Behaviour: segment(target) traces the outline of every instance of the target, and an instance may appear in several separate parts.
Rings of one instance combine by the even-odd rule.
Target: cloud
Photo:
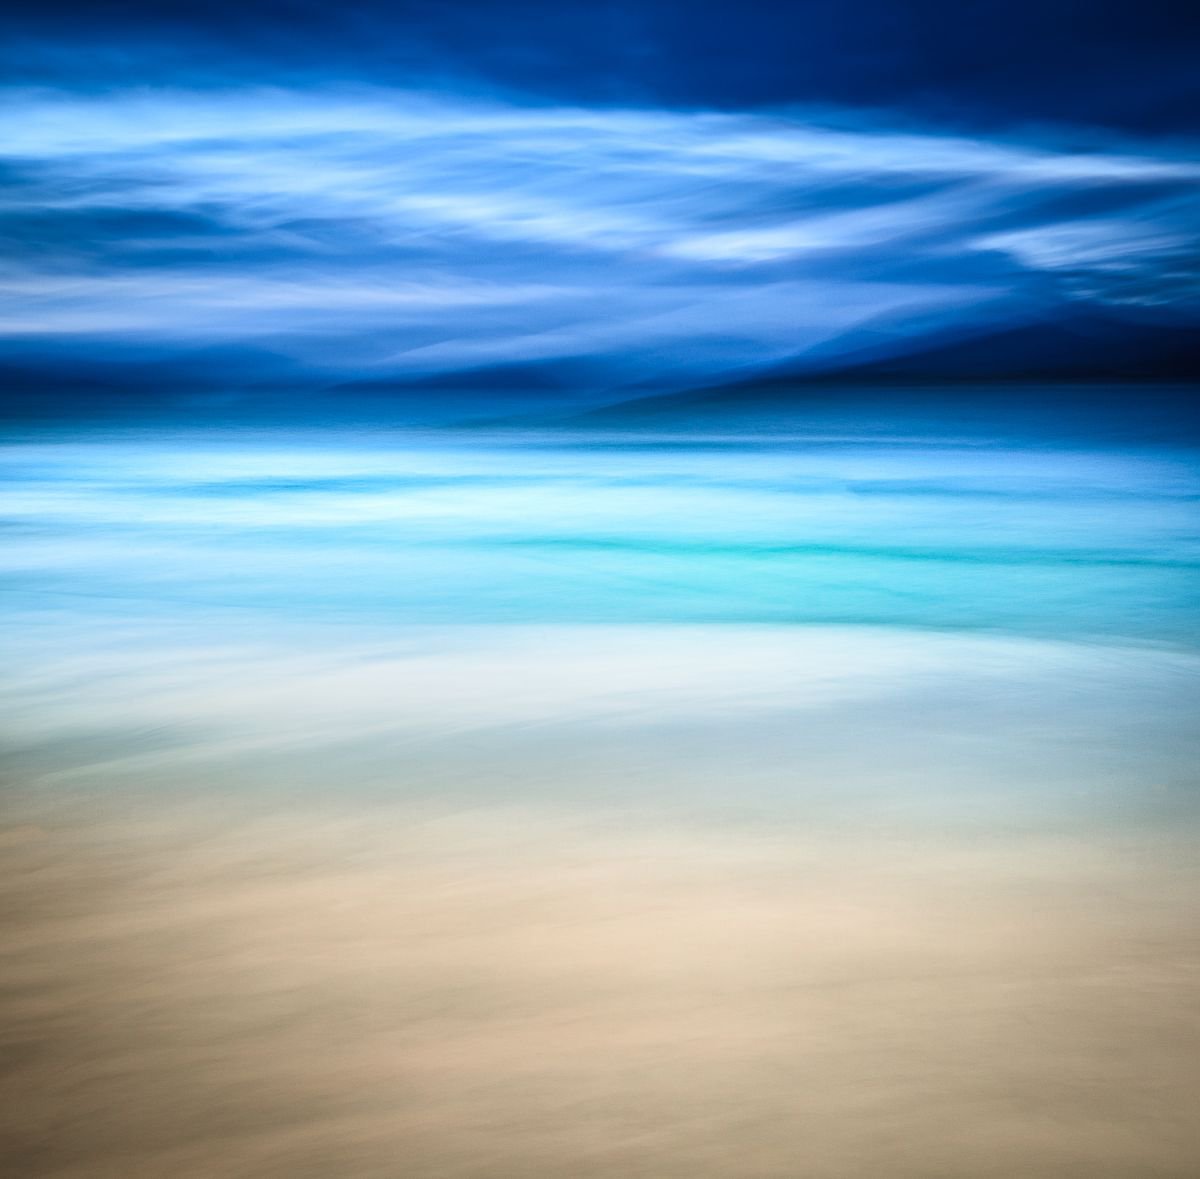
[[[364,364],[434,371],[490,360],[583,354],[622,367],[631,358],[665,372],[747,364],[787,355],[878,317],[917,316],[926,330],[992,314],[1015,315],[1047,298],[1190,308],[1197,297],[1185,258],[1195,252],[1200,224],[1194,192],[1200,166],[1184,149],[1063,151],[1050,145],[891,129],[863,117],[792,114],[546,106],[425,92],[360,88],[69,93],[11,89],[1,96],[0,160],[12,181],[0,206],[0,233],[12,247],[0,278],[0,339],[86,335],[188,341],[266,337],[303,356],[316,333]]]
[[[1117,304],[1168,305],[1200,307],[1200,255],[1195,234],[1165,217],[1156,219],[1094,219],[1061,222],[984,237],[977,244],[982,248],[1006,251],[1023,266],[1059,276],[1076,296]]]

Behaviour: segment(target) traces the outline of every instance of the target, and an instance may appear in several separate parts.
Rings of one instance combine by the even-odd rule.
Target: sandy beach
[[[1189,700],[1159,706],[1193,677],[1178,653],[991,639],[768,628],[485,629],[431,636],[370,660],[358,649],[197,652],[114,643],[100,692],[96,651],[31,666],[21,700],[53,699],[38,741],[26,746],[0,838],[5,926],[5,1137],[20,1174],[40,1177],[381,1176],[887,1176],[1180,1177],[1191,1174],[1199,1143],[1192,1107],[1200,1071],[1195,907],[1200,894],[1182,767]],[[1123,751],[1152,726],[1175,731],[1175,746],[1131,761]]]

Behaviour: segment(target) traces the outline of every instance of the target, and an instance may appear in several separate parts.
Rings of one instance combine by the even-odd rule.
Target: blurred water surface
[[[1195,643],[1200,529],[1200,474],[1194,450],[1044,446],[913,438],[861,440],[795,436],[729,438],[447,433],[141,437],[17,442],[5,448],[5,589],[15,611],[60,609],[73,619],[112,607],[157,616],[209,610],[273,619],[350,620],[375,624],[663,622],[843,623]]]

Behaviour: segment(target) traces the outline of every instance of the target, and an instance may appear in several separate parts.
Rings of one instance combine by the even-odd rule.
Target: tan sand
[[[1200,1167],[1200,958],[1194,913],[1200,886],[1185,840],[1168,836],[876,835],[654,823],[636,812],[304,803],[287,812],[175,802],[68,802],[15,804],[0,838],[0,883],[5,923],[2,1122],[11,1172],[26,1179],[579,1179],[910,1179],[1191,1179]]]

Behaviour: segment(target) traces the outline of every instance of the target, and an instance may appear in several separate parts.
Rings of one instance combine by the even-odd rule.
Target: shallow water
[[[1200,1079],[1196,863],[1200,461],[1186,449],[904,435],[887,438],[354,431],[23,436],[5,446],[7,668],[0,708],[8,771],[0,894],[8,920],[5,1125],[22,1174],[38,1176],[703,1176],[1190,1177],[1200,1151],[1191,1105]]]
[[[726,622],[841,623],[1196,641],[1199,477],[1194,451],[1035,446],[932,439],[861,441],[803,437],[639,440],[599,437],[422,435],[373,434],[136,438],[16,445],[8,453],[6,573],[15,607],[59,605],[73,617],[110,606],[160,615],[254,613],[272,623],[282,617],[396,624],[440,622]]]

